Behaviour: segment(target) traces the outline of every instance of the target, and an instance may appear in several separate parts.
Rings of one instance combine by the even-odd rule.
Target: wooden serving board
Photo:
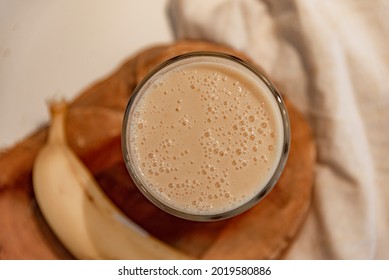
[[[285,169],[279,181],[271,193],[256,206],[247,212],[231,219],[215,222],[194,222],[183,220],[162,212],[145,199],[132,182],[123,163],[121,151],[120,138],[123,114],[131,93],[139,81],[153,68],[170,57],[190,51],[203,50],[223,51],[248,59],[245,55],[227,47],[204,42],[192,41],[183,41],[169,45],[153,46],[128,59],[118,70],[108,77],[96,83],[82,93],[71,104],[67,121],[67,132],[70,145],[90,169],[107,195],[133,220],[156,237],[196,258],[205,259],[274,259],[281,258],[302,225],[310,206],[316,153],[314,140],[310,127],[303,117],[287,99],[286,104],[290,116],[292,135],[290,155]],[[41,215],[33,195],[31,172],[35,156],[46,140],[47,127],[45,126],[13,147],[0,153],[0,259],[72,259],[71,255],[56,238]]]

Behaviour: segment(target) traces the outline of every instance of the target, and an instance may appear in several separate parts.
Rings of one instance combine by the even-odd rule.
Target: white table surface
[[[0,149],[11,146],[31,133],[41,124],[48,120],[46,101],[51,98],[62,97],[69,99],[77,95],[84,89],[99,79],[109,74],[127,58],[142,48],[155,43],[171,42],[173,37],[166,9],[169,0],[116,0],[112,1],[92,0],[73,1],[57,0],[0,0]]]

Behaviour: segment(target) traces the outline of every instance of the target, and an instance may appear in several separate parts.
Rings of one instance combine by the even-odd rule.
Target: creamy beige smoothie
[[[279,106],[279,102],[261,79],[247,68],[221,59],[208,61],[204,60],[182,63],[143,85],[144,91],[133,106],[127,126],[128,136],[125,141],[131,158],[133,170],[143,186],[158,200],[176,210],[195,215],[215,215],[233,210],[258,196],[267,185],[279,166],[284,146],[284,131],[283,118]]]

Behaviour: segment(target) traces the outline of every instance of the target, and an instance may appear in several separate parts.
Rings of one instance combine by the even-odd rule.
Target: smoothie
[[[197,215],[216,215],[234,210],[249,202],[257,199],[269,185],[269,180],[274,185],[274,174],[280,171],[280,163],[285,151],[285,116],[280,107],[280,102],[264,81],[248,68],[229,59],[208,57],[200,59],[189,58],[184,63],[180,62],[170,65],[168,71],[163,71],[144,84],[137,97],[132,103],[130,115],[125,124],[127,136],[124,138],[128,163],[143,189],[156,201],[180,212]]]

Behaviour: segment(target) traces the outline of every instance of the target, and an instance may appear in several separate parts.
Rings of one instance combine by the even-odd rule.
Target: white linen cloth
[[[171,21],[177,39],[203,39],[229,45],[250,55],[277,82],[285,89],[284,93],[304,114],[312,126],[317,143],[318,155],[312,207],[300,232],[285,258],[290,259],[389,259],[389,64],[389,1],[340,0],[280,0],[276,1],[266,0],[171,0],[169,8]]]

